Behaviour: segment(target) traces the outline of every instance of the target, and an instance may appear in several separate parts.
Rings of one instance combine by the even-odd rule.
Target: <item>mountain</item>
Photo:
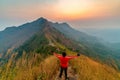
[[[14,27],[6,28],[4,31],[0,32],[0,53],[2,53],[7,50],[7,49],[12,47],[14,48],[18,47],[27,40],[29,39],[37,32],[41,29],[45,22],[48,22],[51,26],[55,28],[59,31],[65,35],[69,38],[75,41],[77,41],[81,44],[78,44],[82,46],[81,47],[85,46],[93,49],[92,52],[94,53],[98,52],[97,53],[104,55],[106,55],[106,53],[110,53],[112,51],[110,50],[105,50],[108,48],[104,46],[97,38],[86,34],[82,32],[80,32],[72,28],[66,23],[53,23],[43,18],[41,18],[37,19],[37,20],[30,23],[27,23],[18,27]],[[104,51],[99,51],[102,50]],[[87,53],[89,53],[88,51]],[[106,52],[107,51],[109,52]]]
[[[118,59],[120,58],[120,43],[111,43],[111,46],[112,50],[116,53],[111,53],[116,56],[114,57]]]
[[[41,29],[42,26],[45,26],[43,24],[46,20],[42,18],[37,19],[39,20],[34,21],[31,23],[27,23],[22,25],[18,27],[9,27],[5,29],[5,30],[0,32],[0,53],[5,53],[6,50],[13,47],[14,48],[18,47],[27,40],[31,37],[37,32]]]
[[[76,48],[81,48],[76,44],[78,43],[74,42],[68,38],[63,35],[65,34],[63,34],[50,25],[48,25],[50,24],[46,22],[44,25],[44,28],[43,26],[39,32],[38,32],[32,37],[21,46],[15,50],[21,53],[24,51],[29,52],[33,51],[34,52],[39,52],[37,53],[45,52],[45,49],[47,52],[48,47],[50,50],[50,47],[53,47],[57,45],[57,43],[61,44],[65,46],[70,49],[74,47],[74,48],[78,49]]]
[[[112,54],[113,52],[108,46],[104,45],[104,43],[97,38],[93,36],[91,36],[87,34],[76,30],[72,28],[66,23],[55,23],[48,21],[48,20],[41,17],[41,18],[38,19],[32,22],[24,24],[20,26],[16,27],[11,27],[7,28],[3,31],[0,32],[0,53],[3,53],[2,56],[5,56],[8,49],[18,50],[18,51],[22,53],[25,49],[26,52],[34,51],[41,51],[41,45],[37,45],[41,43],[41,44],[45,43],[42,41],[46,41],[46,45],[48,45],[48,42],[50,42],[54,41],[55,40],[61,44],[63,44],[71,50],[73,50],[81,53],[87,56],[96,60],[104,62],[110,65],[115,67],[113,63],[113,58],[112,59],[113,54]],[[44,29],[50,30],[52,31],[42,32],[45,30]],[[46,37],[47,32],[50,35]],[[39,49],[35,50],[36,48],[40,48],[40,50]],[[109,59],[112,60],[112,61],[109,61]],[[51,40],[53,40],[52,41],[48,41]],[[55,35],[56,33],[56,37]],[[50,33],[51,32],[51,35]],[[52,37],[49,37],[50,36]],[[40,37],[42,38],[39,38]]]
[[[120,47],[120,43],[111,43],[111,47],[116,50],[119,51]]]
[[[109,47],[104,44],[102,40],[101,42],[100,39],[96,37],[88,35],[88,34],[78,31],[72,28],[66,23],[60,24],[58,26],[58,23],[54,24],[52,24],[53,26],[67,36],[73,40],[77,41],[78,42],[82,45],[87,46],[85,47],[91,48],[96,52],[101,55],[102,54],[103,55],[107,55],[109,52],[109,54],[113,52],[111,51],[113,50],[109,49]]]
[[[108,48],[100,41],[95,37],[86,34],[73,29],[66,23],[53,23],[43,18],[40,18],[30,23],[25,24],[18,27],[14,27],[8,28],[1,32],[1,34],[3,37],[3,39],[7,39],[9,40],[9,44],[3,43],[7,45],[3,47],[7,49],[6,50],[4,54],[5,55],[1,57],[4,59],[0,61],[1,66],[0,67],[0,79],[3,80],[50,80],[50,79],[54,80],[57,75],[59,66],[57,59],[51,55],[52,50],[53,51],[59,53],[66,51],[68,55],[76,55],[76,53],[81,53],[81,57],[74,59],[76,60],[71,61],[70,65],[72,66],[73,73],[78,75],[78,80],[87,80],[91,79],[96,80],[119,80],[120,78],[117,63],[115,63],[114,56],[113,58],[109,52],[109,48]],[[3,35],[7,35],[9,37],[7,37]],[[23,40],[22,41],[22,42],[19,41]]]
[[[99,37],[105,40],[106,41],[107,41],[111,43],[120,43],[120,28],[107,28],[105,29],[83,29],[82,31],[89,34]]]

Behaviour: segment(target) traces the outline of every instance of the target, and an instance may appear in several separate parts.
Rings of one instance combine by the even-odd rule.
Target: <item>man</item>
[[[81,55],[79,54],[76,55],[78,56],[66,56],[66,52],[62,52],[62,55],[56,54],[54,51],[54,54],[58,59],[59,57],[60,63],[61,68],[59,76],[61,79],[63,71],[64,71],[65,75],[65,80],[67,80],[68,79],[67,74],[68,62],[70,59],[76,58]]]

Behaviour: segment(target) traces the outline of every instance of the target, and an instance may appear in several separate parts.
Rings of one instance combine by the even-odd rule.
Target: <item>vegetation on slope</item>
[[[40,54],[36,53],[32,53],[26,54],[25,51],[22,55],[22,57],[15,61],[16,60],[14,60],[17,54],[17,53],[12,55],[8,62],[5,66],[0,69],[0,80],[55,80],[56,77],[59,71],[59,60],[54,56],[49,56],[45,58],[43,58]],[[99,64],[101,63],[96,62],[85,56],[81,55],[81,56],[75,59],[71,60],[69,66],[71,66],[75,73],[72,74],[78,74],[78,80],[120,80],[120,77],[118,72],[114,69],[104,64]],[[72,52],[67,50],[67,53],[71,53],[67,55],[69,55],[73,54]],[[69,77],[69,74],[68,75]]]
[[[89,58],[82,55],[81,54],[80,58],[72,60],[71,63],[72,67],[79,76],[79,80],[120,80],[120,77],[117,71],[114,69],[104,64],[101,64],[90,59]]]
[[[51,56],[48,56],[50,57],[44,59],[40,54],[34,53],[30,53],[29,55],[24,52],[22,55],[22,57],[15,61],[16,54],[12,56],[9,60],[7,64],[0,69],[0,80],[50,80],[56,73],[58,69],[58,63],[55,57]]]

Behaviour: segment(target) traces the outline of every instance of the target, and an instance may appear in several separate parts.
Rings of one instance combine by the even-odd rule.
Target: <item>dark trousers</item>
[[[64,70],[65,78],[66,80],[67,78],[67,68],[65,68],[61,67],[59,76],[61,79],[62,75],[62,74]]]

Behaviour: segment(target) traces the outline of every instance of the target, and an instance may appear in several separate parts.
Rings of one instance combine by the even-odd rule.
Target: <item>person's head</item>
[[[66,56],[66,52],[62,52],[62,56],[65,57]]]

